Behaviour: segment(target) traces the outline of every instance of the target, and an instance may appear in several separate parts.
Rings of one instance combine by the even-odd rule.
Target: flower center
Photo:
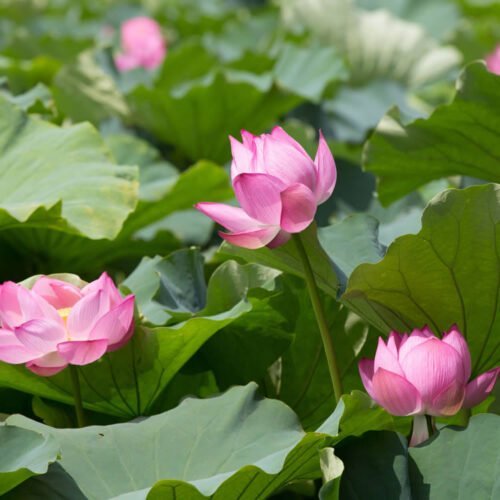
[[[69,307],[67,308],[58,309],[57,311],[59,315],[62,319],[65,325],[72,308],[70,307]]]

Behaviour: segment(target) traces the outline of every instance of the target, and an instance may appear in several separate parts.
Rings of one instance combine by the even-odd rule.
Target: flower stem
[[[434,417],[427,415],[416,415],[413,417],[412,434],[411,432],[410,446],[412,447],[416,446],[425,441],[436,432],[436,429],[434,421]]]
[[[415,415],[413,418],[411,437],[409,444],[412,447],[416,446],[423,442],[429,438],[429,428],[427,419],[427,415]]]
[[[307,286],[314,312],[321,336],[330,374],[336,401],[338,402],[343,393],[343,389],[332,338],[330,333],[323,306],[321,301],[317,284],[314,275],[313,270],[301,237],[300,233],[292,236],[294,241],[300,258],[302,262]]]
[[[72,365],[69,365],[69,370],[72,384],[73,388],[73,392],[75,405],[75,411],[77,420],[77,424],[79,428],[86,426],[85,420],[85,416],[82,403],[80,384],[78,371],[76,366]]]
[[[435,422],[433,417],[429,415],[426,415],[426,420],[429,437],[433,435],[436,431]]]

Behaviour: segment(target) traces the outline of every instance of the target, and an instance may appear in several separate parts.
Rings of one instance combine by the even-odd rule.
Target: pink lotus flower
[[[500,75],[500,45],[498,45],[494,51],[485,58],[486,63],[487,67],[490,72],[495,74]]]
[[[428,328],[414,330],[409,336],[391,332],[386,345],[380,337],[374,360],[364,359],[359,362],[359,369],[363,384],[371,397],[391,414],[399,416],[417,415],[448,416],[454,415],[462,408],[470,408],[482,402],[493,389],[500,369],[496,368],[489,371],[469,382],[471,371],[471,361],[468,345],[455,325],[440,339],[434,336]],[[419,428],[412,438],[411,445],[417,444],[428,437],[426,429]]]
[[[232,182],[236,197],[242,208],[216,203],[197,203],[196,208],[227,229],[229,233],[219,233],[222,238],[237,246],[254,249],[266,246],[273,248],[287,242],[292,233],[300,233],[312,223],[318,206],[331,196],[336,182],[336,169],[333,157],[321,132],[315,160],[313,161],[302,147],[280,127],[275,127],[271,134],[254,135],[244,130],[242,132],[243,144],[230,137],[233,159],[231,169]]]
[[[140,67],[148,69],[153,69],[161,65],[166,55],[166,43],[161,31],[159,24],[154,20],[147,17],[135,17],[124,22],[121,27],[121,43],[123,52],[115,56],[115,63],[119,71],[123,72]]]
[[[19,284],[6,282],[0,286],[0,361],[12,364],[23,364],[34,373],[44,376],[54,375],[64,369],[68,364],[85,365],[94,362],[108,352],[119,348],[128,341],[133,331],[134,295],[122,297],[113,282],[107,274],[103,273],[99,279],[81,288],[63,281],[44,276],[40,277],[30,290]]]

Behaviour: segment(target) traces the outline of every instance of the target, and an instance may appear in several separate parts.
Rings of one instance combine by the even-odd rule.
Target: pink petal
[[[458,352],[461,357],[463,365],[464,375],[465,380],[469,380],[471,373],[471,358],[468,346],[464,338],[456,325],[454,325],[448,332],[443,335],[442,341],[452,347]]]
[[[49,318],[57,322],[61,320],[56,310],[51,306],[41,297],[21,285],[11,282],[5,282],[0,289],[0,321],[4,327],[11,329],[29,320],[40,318]]]
[[[66,333],[60,324],[50,320],[44,319],[35,319],[27,322],[15,328],[14,332],[18,340],[28,349],[38,354],[37,357],[55,351],[57,344],[66,338]]]
[[[263,223],[271,225],[279,225],[280,221],[282,207],[280,193],[284,186],[280,180],[270,175],[262,174],[240,174],[234,180],[233,185],[236,196],[241,206],[246,213],[253,218]]]
[[[308,159],[310,159],[308,154],[302,146],[286,132],[283,128],[277,126],[272,129],[271,136],[279,141],[283,142],[295,148],[299,152],[304,155]]]
[[[43,298],[48,303],[56,309],[70,308],[83,296],[79,288],[69,283],[63,281],[42,276],[42,277],[38,279],[32,288],[32,292]]]
[[[269,244],[280,232],[280,227],[269,226],[264,228],[252,231],[233,233],[229,233],[219,232],[220,237],[224,239],[233,245],[245,248],[254,249],[261,248]]]
[[[370,359],[364,358],[359,361],[358,367],[362,382],[367,392],[373,400],[375,397],[373,390],[372,383],[374,372],[374,361]]]
[[[11,282],[6,282],[0,286],[0,323],[5,327],[11,329],[25,321],[19,304],[18,295],[18,288],[21,285]]]
[[[0,361],[12,364],[18,364],[25,363],[39,356],[39,354],[28,348],[20,342],[12,331],[8,330],[0,329]]]
[[[44,316],[44,312],[40,304],[43,299],[39,298],[36,294],[34,294],[29,290],[25,288],[21,285],[17,285],[16,289],[19,306],[23,320],[26,321]]]
[[[115,55],[114,60],[116,67],[119,72],[125,72],[140,67],[141,63],[137,56],[130,54],[119,53]]]
[[[31,299],[37,306],[39,311],[31,310],[31,304],[30,307],[30,314],[24,313],[26,319],[35,319],[38,317],[42,317],[58,323],[62,326],[63,324],[62,320],[56,309],[51,305],[42,297],[30,290]],[[23,300],[20,297],[24,297],[24,293],[19,295],[21,308],[24,310]]]
[[[69,364],[78,365],[87,365],[101,358],[106,352],[108,343],[106,339],[100,339],[96,340],[70,341],[59,344],[57,348],[59,353]]]
[[[410,352],[417,346],[428,341],[430,339],[436,338],[426,325],[421,330],[417,329],[414,329],[409,336],[402,340],[399,349],[399,359],[401,363],[405,356]]]
[[[123,299],[119,291],[113,281],[106,272],[103,272],[100,277],[96,280],[90,283],[82,289],[82,294],[85,296],[100,290],[104,292],[104,295],[108,301],[109,300],[111,306],[119,304]]]
[[[482,402],[492,391],[495,385],[497,378],[500,373],[500,368],[494,368],[477,377],[467,384],[465,391],[465,398],[463,404],[463,408],[471,408]]]
[[[165,58],[167,50],[165,45],[162,40],[162,43],[157,43],[156,46],[148,48],[148,52],[143,56],[142,61],[142,66],[147,69],[152,70],[160,66],[163,62]]]
[[[125,21],[121,26],[121,44],[125,51],[132,53],[139,51],[144,44],[151,45],[154,47],[158,46],[163,40],[160,25],[154,20],[145,16],[138,16]]]
[[[465,386],[463,382],[459,380],[453,380],[451,383],[436,396],[435,396],[430,405],[427,405],[425,410],[427,414],[435,416],[450,416],[456,414],[462,406],[465,394]]]
[[[132,325],[134,312],[134,295],[130,295],[124,299],[122,303],[101,317],[96,323],[89,335],[89,340],[105,339],[112,350],[116,349],[122,345],[129,334]]]
[[[124,53],[116,56],[115,60],[117,67],[120,71],[125,71],[139,66],[148,69],[153,69],[162,64],[166,54],[166,44],[161,32],[160,26],[152,19],[145,17],[136,17],[123,23],[121,29],[121,42]]]
[[[316,168],[311,158],[303,154],[287,142],[284,142],[269,135],[263,135],[264,144],[262,165],[267,173],[279,179],[284,185],[289,186],[293,184],[303,184],[314,191],[316,184]]]
[[[243,129],[242,128],[241,133],[243,144],[246,148],[251,148],[253,144],[256,137],[255,135]]]
[[[255,173],[252,167],[253,155],[251,148],[253,144],[253,135],[251,141],[247,135],[243,135],[243,130],[242,132],[244,144],[242,144],[231,136],[229,138],[231,146],[232,156],[233,159],[231,167],[231,179],[233,180],[237,175],[245,173]],[[250,135],[249,133],[245,133]]]
[[[111,309],[111,305],[108,297],[102,289],[84,296],[71,310],[67,320],[67,328],[69,337],[74,340],[89,340],[89,334],[97,321],[100,317]]]
[[[381,368],[404,377],[404,373],[398,361],[397,357],[392,350],[388,348],[381,337],[379,337],[378,344],[374,361],[374,372]]]
[[[282,230],[279,231],[279,232],[272,241],[267,244],[267,247],[272,249],[280,246],[286,243],[290,240],[291,236],[291,234],[286,232]]]
[[[399,354],[399,349],[404,338],[404,336],[394,331],[391,331],[388,338],[387,344],[387,348],[393,353],[396,358],[398,358]]]
[[[397,416],[405,416],[420,413],[422,409],[422,401],[418,390],[409,382],[401,376],[381,368],[375,372],[372,381],[372,388],[375,401],[383,407],[390,413]]]
[[[29,370],[38,375],[43,376],[51,376],[56,374],[63,370],[67,366],[67,362],[56,352],[52,352],[34,360],[27,363],[26,366]]]
[[[241,208],[219,203],[207,202],[203,202],[195,205],[195,208],[209,217],[216,222],[230,231],[235,232],[247,231],[253,229],[258,229],[262,227],[261,223],[247,215],[245,211]]]
[[[282,208],[280,225],[282,229],[290,233],[297,233],[303,231],[313,222],[316,211],[316,202],[313,193],[309,188],[302,184],[294,184],[281,192],[281,198]]]
[[[487,67],[490,72],[495,74],[500,75],[500,46],[497,46],[495,50],[485,58],[485,60]]]
[[[336,183],[337,174],[335,162],[333,156],[321,131],[320,130],[320,135],[318,147],[314,163],[317,173],[317,180],[315,192],[317,203],[320,204],[327,200],[331,195],[335,187]]]
[[[402,346],[400,351],[400,364],[405,374],[407,380],[413,384],[421,395],[424,405],[428,406],[432,406],[432,401],[455,380],[459,383],[465,384],[462,359],[455,349],[442,341],[434,337],[418,345],[403,358],[401,352],[408,344],[411,338]]]

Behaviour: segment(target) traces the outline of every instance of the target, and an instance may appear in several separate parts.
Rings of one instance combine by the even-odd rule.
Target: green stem
[[[313,308],[321,336],[330,374],[336,401],[338,402],[343,393],[342,383],[332,339],[324,310],[320,297],[318,287],[314,275],[313,270],[301,237],[300,233],[292,236],[295,242],[298,253],[303,265],[305,279]]]
[[[434,417],[431,416],[426,414],[426,416],[425,414],[426,420],[427,428],[429,436],[430,438],[436,431]]]
[[[84,412],[82,402],[80,384],[78,371],[76,366],[72,365],[69,365],[69,370],[72,384],[73,388],[73,392],[75,405],[75,411],[77,420],[77,424],[80,428],[86,425]]]

